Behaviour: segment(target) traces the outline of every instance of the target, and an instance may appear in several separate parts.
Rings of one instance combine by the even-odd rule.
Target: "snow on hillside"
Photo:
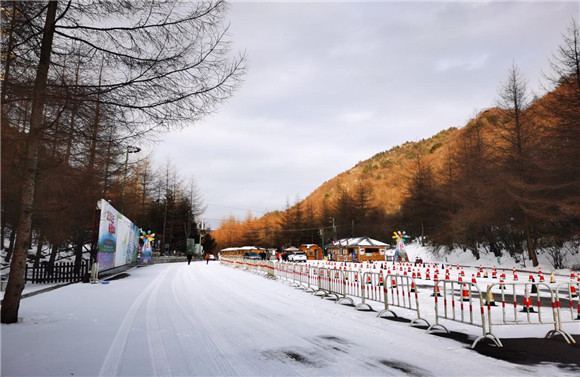
[[[468,266],[484,266],[511,269],[515,267],[519,270],[524,270],[537,271],[538,267],[545,271],[552,271],[566,275],[572,267],[576,268],[580,267],[580,245],[575,248],[575,254],[567,253],[565,260],[565,265],[567,268],[559,270],[554,269],[546,253],[540,250],[538,256],[539,266],[534,268],[531,261],[526,259],[524,268],[522,261],[516,262],[514,258],[510,257],[508,253],[504,251],[499,264],[497,258],[491,253],[480,251],[480,259],[476,260],[471,251],[467,251],[457,248],[449,253],[445,253],[441,252],[437,254],[431,251],[429,247],[422,246],[417,242],[409,243],[405,248],[412,262],[417,256],[421,258],[426,262],[456,264]]]

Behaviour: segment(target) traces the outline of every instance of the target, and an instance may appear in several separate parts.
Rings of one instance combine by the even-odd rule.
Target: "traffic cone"
[[[366,284],[370,284],[372,283],[371,276],[369,273],[367,276],[367,280]]]
[[[459,282],[463,282],[463,280],[461,276],[458,276],[458,280]]]
[[[418,270],[417,273],[417,277],[418,279],[422,279],[422,278],[420,270]]]
[[[533,282],[534,280],[533,275],[530,271],[529,278],[529,282]]]
[[[486,280],[489,276],[487,267],[484,271],[484,278],[486,278]]]
[[[492,279],[496,279],[497,277],[497,273],[495,267],[492,271]]]
[[[499,284],[500,282],[499,287],[499,288],[503,290],[505,289],[504,280],[502,279],[500,279]]]
[[[397,287],[396,278],[394,275],[392,278],[392,284],[391,288],[394,289]]]
[[[513,280],[514,281],[518,281],[518,277],[517,272],[516,273],[514,269]]]
[[[543,282],[545,281],[544,276],[541,271],[540,269],[539,276],[539,282]]]
[[[415,284],[413,280],[412,279],[411,284],[410,292],[415,293],[417,292]]]
[[[526,286],[525,290],[523,303],[523,307],[521,311],[522,312],[533,313],[535,312],[533,307],[532,305],[532,301],[527,288]]]
[[[379,281],[378,285],[381,286],[383,286],[384,281],[383,280],[383,272],[384,271],[380,270]]]
[[[552,284],[556,282],[555,277],[553,272],[551,272],[550,279],[550,283]]]
[[[570,284],[570,297],[572,298],[576,298],[577,296],[577,292],[575,286],[572,284]]]
[[[355,272],[354,278],[354,282],[358,282],[358,273]]]
[[[471,297],[468,289],[466,284],[463,284],[462,293],[462,301],[470,301]]]
[[[475,277],[472,273],[472,278],[471,282],[474,284],[477,284],[477,282]]]
[[[490,290],[490,285],[487,285],[487,286],[486,305],[491,306],[496,306],[494,299],[493,293]]]
[[[429,271],[427,271],[426,274],[426,278],[424,279],[428,280],[431,280]]]
[[[531,291],[532,294],[537,293],[537,286],[536,284],[532,284]],[[534,280],[532,276],[532,282],[535,282],[535,278]]]
[[[573,270],[571,270],[570,276],[570,280],[574,281],[573,280],[575,279],[575,275]]]
[[[481,274],[479,270],[478,269],[476,276],[477,278],[481,278]]]
[[[432,294],[431,293],[431,297],[436,297],[434,296],[441,297],[440,290],[438,285],[436,285],[435,287],[434,285],[434,290]]]
[[[461,269],[460,274],[460,276],[465,276],[465,273],[463,269]]]

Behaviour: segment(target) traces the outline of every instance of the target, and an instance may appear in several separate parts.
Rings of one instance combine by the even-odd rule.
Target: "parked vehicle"
[[[293,262],[306,262],[307,260],[307,256],[305,252],[303,251],[294,251],[292,252],[288,252],[288,261]]]
[[[256,252],[245,252],[243,256],[243,259],[255,260],[259,260],[261,259],[258,253]]]

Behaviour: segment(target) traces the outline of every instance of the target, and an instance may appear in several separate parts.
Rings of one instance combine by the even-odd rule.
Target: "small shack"
[[[303,251],[306,253],[308,260],[318,260],[322,259],[323,255],[322,256],[323,252],[321,247],[315,244],[303,244],[299,246],[299,250]]]

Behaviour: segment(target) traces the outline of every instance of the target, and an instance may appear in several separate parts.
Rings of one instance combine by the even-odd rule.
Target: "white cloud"
[[[169,155],[185,177],[193,174],[209,206],[205,217],[219,219],[232,213],[242,219],[250,209],[257,216],[268,210],[283,209],[287,198],[305,197],[325,181],[350,168],[358,162],[401,143],[427,138],[447,127],[464,125],[475,109],[482,109],[494,105],[497,85],[504,80],[512,61],[516,62],[533,86],[542,71],[548,69],[547,59],[561,41],[561,35],[572,14],[579,14],[580,3],[543,3],[488,2],[475,7],[470,3],[451,2],[417,3],[391,2],[267,3],[233,2],[229,15],[234,52],[246,50],[249,60],[249,69],[243,85],[215,115],[189,129],[168,134],[163,143],[156,145],[156,159],[162,161]]]
[[[488,53],[484,53],[473,56],[466,57],[444,58],[437,61],[435,66],[437,71],[444,72],[450,70],[455,70],[457,69],[467,71],[472,71],[477,70],[483,68],[486,64],[490,56]]]
[[[338,121],[348,123],[359,123],[364,122],[369,120],[373,117],[375,113],[371,111],[346,111],[338,114],[337,119]]]

